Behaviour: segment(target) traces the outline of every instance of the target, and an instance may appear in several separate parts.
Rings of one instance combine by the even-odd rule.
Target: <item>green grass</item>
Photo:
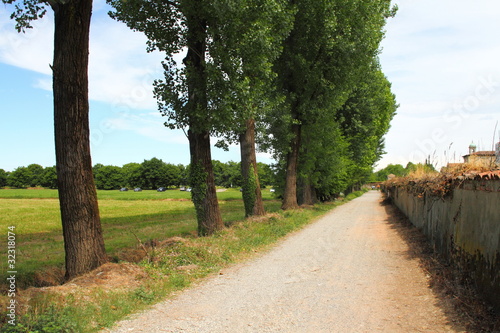
[[[190,200],[191,196],[190,192],[182,191],[175,189],[170,189],[164,192],[158,192],[155,190],[146,190],[139,192],[135,192],[131,190],[124,192],[117,190],[97,190],[98,198],[100,200],[106,200],[110,199],[121,200],[161,200],[163,199]],[[40,189],[36,189],[0,189],[0,199],[53,199],[58,198],[58,190]],[[241,200],[241,192],[237,189],[220,189],[221,192],[218,192],[218,196],[220,200]],[[262,191],[264,200],[273,199],[272,194],[269,189],[263,189]]]
[[[174,236],[194,234],[197,228],[193,205],[189,198],[189,192],[169,190],[165,192],[147,191],[140,192],[98,191],[100,212],[107,253],[111,258],[120,259],[120,253],[123,249],[132,248],[138,244],[137,237],[143,242],[166,239]],[[32,285],[44,285],[50,281],[37,281],[36,274],[50,268],[62,271],[64,260],[64,249],[57,191],[40,189],[30,190],[28,189],[0,190],[0,229],[7,235],[7,227],[15,226],[16,240],[16,266],[18,273],[18,286],[23,288]],[[244,218],[243,206],[240,191],[233,189],[218,193],[223,220],[228,224]],[[2,271],[0,289],[4,282],[7,269],[6,251],[1,251],[0,256],[0,267]],[[264,194],[267,211],[276,211],[279,207],[279,203],[270,199],[272,194],[268,191]],[[5,245],[3,237],[0,244]]]
[[[169,295],[174,291],[184,288],[195,280],[216,272],[229,264],[250,257],[272,245],[277,239],[303,226],[333,208],[337,204],[321,204],[311,208],[284,212],[280,210],[280,202],[272,199],[268,190],[264,192],[266,211],[274,213],[260,220],[245,220],[241,194],[237,189],[218,193],[221,211],[226,225],[232,225],[210,237],[195,237],[196,225],[194,209],[191,202],[175,196],[188,194],[180,191],[157,192],[153,191],[138,192],[99,191],[99,204],[107,252],[112,258],[119,259],[121,254],[128,249],[137,248],[137,237],[144,243],[151,239],[163,240],[173,236],[182,236],[186,241],[155,249],[141,264],[148,274],[139,288],[122,291],[104,292],[98,290],[86,292],[84,297],[66,297],[50,293],[40,293],[29,301],[32,310],[20,319],[19,332],[26,332],[38,327],[57,328],[56,331],[81,332],[94,332],[113,323],[131,313],[145,308]],[[0,226],[4,230],[11,225],[16,225],[18,286],[24,287],[32,285],[37,279],[35,275],[41,272],[46,276],[55,268],[62,272],[64,257],[58,203],[51,190],[0,190],[0,213],[3,217]],[[177,266],[196,265],[194,270],[178,271]],[[130,199],[136,194],[136,200]],[[22,199],[14,198],[25,195]],[[2,264],[7,261],[2,257]],[[3,265],[2,272],[7,271]]]

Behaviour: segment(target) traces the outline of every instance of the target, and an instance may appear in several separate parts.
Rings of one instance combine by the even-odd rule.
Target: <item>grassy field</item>
[[[139,192],[135,192],[131,190],[124,192],[116,190],[97,190],[98,199],[131,200],[151,200],[174,199],[183,199],[190,200],[190,192],[182,191],[175,189],[170,189],[164,192],[158,192],[155,190],[146,190]],[[58,198],[58,191],[49,189],[0,189],[0,199],[53,199]],[[237,189],[220,189],[218,193],[219,200],[241,200],[241,192]],[[269,189],[263,189],[263,195],[264,199],[271,199],[272,197]]]
[[[0,189],[0,228],[6,236],[8,227],[15,226],[16,240],[16,266],[18,273],[18,286],[24,288],[32,285],[41,286],[59,281],[64,262],[64,251],[57,190],[33,189]],[[138,240],[145,243],[155,240],[160,240],[175,236],[183,236],[195,234],[197,228],[194,209],[189,192],[170,190],[165,192],[149,191],[136,192],[98,191],[100,213],[107,252],[113,260],[127,259],[122,254],[124,249],[137,247]],[[245,218],[240,190],[230,189],[218,193],[222,215],[226,224]],[[268,211],[275,211],[279,209],[279,203],[273,199],[269,190],[264,190],[265,206]],[[6,250],[0,256],[3,282],[7,269]],[[6,237],[1,237],[1,248],[6,248]]]

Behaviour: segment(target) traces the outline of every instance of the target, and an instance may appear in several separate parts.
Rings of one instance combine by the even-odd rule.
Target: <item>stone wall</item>
[[[386,191],[396,205],[409,219],[414,225],[425,233],[436,250],[456,265],[460,267],[465,276],[472,279],[486,299],[500,312],[500,179],[496,177],[492,179],[457,179],[450,184],[445,194],[437,195],[416,184],[387,184]]]

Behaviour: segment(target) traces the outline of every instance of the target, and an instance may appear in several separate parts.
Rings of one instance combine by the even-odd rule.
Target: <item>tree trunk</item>
[[[66,279],[70,279],[96,268],[107,261],[99,214],[96,191],[92,173],[89,132],[88,71],[89,34],[92,5],[92,0],[69,1],[66,5],[59,4],[55,10],[55,23],[53,80],[56,159],[59,195],[66,259]]]
[[[210,235],[224,227],[223,221],[220,213],[216,191],[215,182],[211,157],[210,137],[208,131],[198,135],[189,129],[188,135],[190,146],[191,161],[190,180],[192,190],[191,195],[197,213],[198,229],[198,234],[201,236]]]
[[[287,156],[286,178],[285,183],[284,196],[281,208],[284,210],[294,209],[298,208],[297,195],[297,171],[299,154],[301,138],[301,124],[293,124],[292,127],[293,138],[290,143],[290,151]]]
[[[317,201],[316,196],[316,192],[315,188],[311,184],[309,178],[301,178],[299,181],[299,194],[300,192],[299,199],[299,204],[302,205],[314,205]]]
[[[253,118],[246,121],[246,132],[240,135],[241,168],[243,180],[243,197],[245,209],[245,215],[246,217],[254,215],[258,216],[265,215],[265,213],[259,179],[256,159],[255,140],[255,122]]]
[[[187,9],[185,13],[188,32],[186,41],[188,50],[184,63],[187,69],[186,78],[189,99],[186,107],[189,124],[188,136],[191,160],[190,181],[192,188],[192,199],[196,209],[198,225],[198,232],[200,236],[209,235],[224,227],[217,200],[213,168],[211,158],[210,135],[210,124],[208,110],[206,69],[205,62],[207,31],[207,22],[203,15],[203,1],[193,1],[192,8]]]

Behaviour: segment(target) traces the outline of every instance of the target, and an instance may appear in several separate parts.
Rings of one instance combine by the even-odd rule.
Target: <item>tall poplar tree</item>
[[[53,71],[53,84],[56,161],[60,206],[65,249],[66,279],[70,279],[94,269],[107,261],[104,244],[98,207],[96,190],[94,184],[90,151],[89,125],[88,77],[89,35],[92,6],[92,0],[49,0],[45,1],[27,0],[20,1],[12,0],[2,0],[3,3],[15,5],[15,10],[11,16],[17,22],[16,27],[20,32],[31,27],[30,23],[46,14],[48,5],[54,10],[55,23]]]
[[[283,40],[290,31],[293,15],[293,10],[286,0],[240,0],[237,6],[220,6],[224,1],[219,2],[219,22],[215,25],[216,35],[216,41],[212,44],[217,49],[218,75],[212,90],[220,93],[215,98],[221,101],[219,108],[225,108],[225,113],[231,117],[219,130],[220,134],[228,142],[239,142],[241,155],[242,192],[246,216],[265,214],[260,185],[256,155],[256,129],[263,126],[264,116],[276,101],[274,82],[275,74],[272,69],[273,63],[281,53]],[[220,146],[224,146],[224,142],[219,141]]]
[[[298,207],[297,193],[298,167],[302,144],[302,131],[304,126],[319,119],[317,112],[330,112],[333,118],[336,111],[345,101],[357,78],[361,77],[378,51],[386,18],[393,14],[389,0],[335,0],[321,1],[291,0],[297,9],[293,30],[285,41],[282,56],[277,60],[275,69],[278,74],[278,85],[286,99],[287,118],[276,117],[281,123],[273,123],[274,133],[288,133],[288,147],[283,152],[286,162],[286,173],[282,209],[293,209]],[[284,131],[283,126],[289,127]]]
[[[165,79],[155,82],[155,93],[161,113],[167,117],[166,127],[187,129],[190,153],[190,180],[192,198],[197,214],[199,235],[209,235],[224,227],[217,199],[211,155],[210,135],[214,125],[219,121],[219,114],[213,110],[208,97],[209,59],[210,27],[214,17],[214,9],[210,2],[201,0],[173,0],[169,1],[155,0],[107,0],[116,10],[109,13],[111,17],[127,24],[131,29],[145,33],[148,39],[148,51],[159,50],[165,52],[165,59],[163,63]],[[179,66],[173,56],[182,52],[187,52],[183,60],[183,66]]]
[[[210,135],[226,136],[231,131],[242,144],[242,170],[245,175],[244,196],[250,200],[245,200],[247,215],[264,213],[262,203],[258,205],[259,190],[255,146],[253,142],[255,118],[260,106],[264,82],[271,73],[271,59],[277,55],[273,32],[287,30],[279,28],[273,29],[271,25],[285,25],[286,19],[275,19],[281,13],[283,0],[243,0],[239,1],[223,0],[204,1],[196,0],[161,1],[157,0],[108,0],[116,10],[110,14],[114,18],[124,22],[132,29],[144,32],[149,40],[149,50],[157,49],[167,54],[164,62],[165,78],[155,83],[155,92],[161,113],[168,118],[166,125],[171,128],[186,129],[190,145],[192,198],[197,212],[199,235],[211,234],[223,226],[218,207],[214,181],[210,142]],[[188,50],[182,65],[176,63],[174,55]]]

